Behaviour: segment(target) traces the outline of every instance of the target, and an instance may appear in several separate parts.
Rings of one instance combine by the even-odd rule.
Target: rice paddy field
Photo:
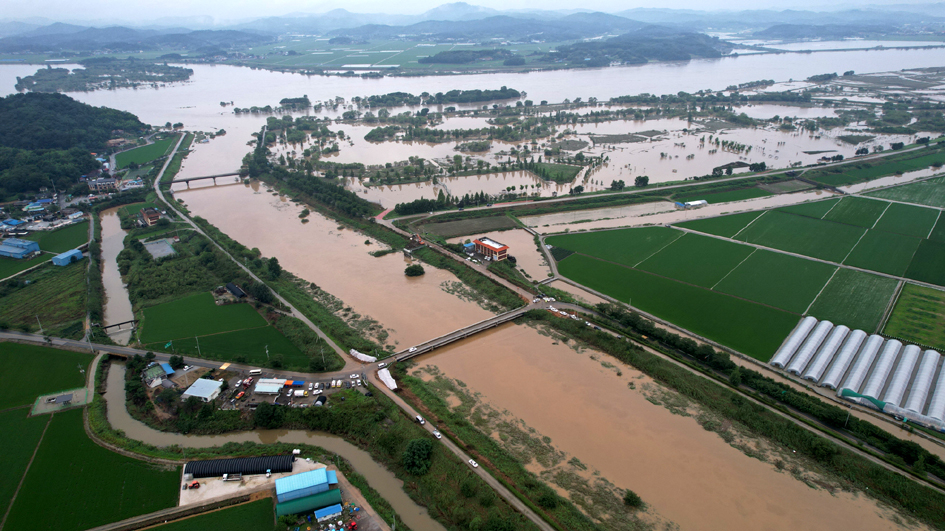
[[[874,200],[849,196],[844,198],[820,219],[867,228],[871,228],[884,213],[891,203],[884,201]]]
[[[749,247],[724,240],[691,233],[687,233],[637,265],[637,269],[650,272],[684,282],[710,288],[717,283],[751,254],[753,249]]]
[[[844,259],[857,243],[866,229],[861,227],[814,219],[774,210],[767,212],[738,234],[736,240],[839,263]]]
[[[153,528],[162,531],[201,531],[223,529],[230,531],[271,531],[281,528],[274,523],[274,510],[272,500],[267,498],[181,520]]]
[[[114,156],[118,169],[126,168],[129,164],[134,163],[141,165],[152,161],[161,157],[165,156],[176,143],[179,137],[178,135],[173,135],[166,138],[147,145],[120,152]]]
[[[21,272],[50,260],[53,256],[52,254],[44,253],[32,259],[26,260],[21,260],[5,257],[0,257],[0,279],[4,279],[15,275]]]
[[[645,260],[658,251],[684,235],[681,231],[663,227],[648,227],[631,230],[604,231],[581,234],[577,237],[573,235],[560,235],[547,238],[545,243],[555,246],[560,246],[577,253],[582,253],[590,255],[602,260],[614,262],[632,267]]]
[[[884,328],[883,333],[890,337],[900,338],[941,351],[945,350],[945,329],[942,325],[945,321],[945,291],[905,283],[894,308]]]
[[[39,231],[33,232],[28,235],[24,239],[36,241],[39,245],[41,250],[46,252],[59,253],[74,249],[86,243],[89,239],[89,225],[87,221],[82,221],[54,231]]]
[[[216,306],[212,294],[205,292],[144,309],[140,335],[141,342],[150,343],[215,334],[251,328],[267,327],[267,321],[249,304],[235,304]]]
[[[0,291],[0,327],[15,327],[39,333],[39,326],[41,322],[45,333],[58,337],[81,338],[84,334],[84,321],[87,310],[87,293],[86,276],[87,260],[65,266],[46,266],[24,275],[22,279],[31,281],[26,285],[4,286]]]
[[[0,364],[8,370],[0,371],[0,409],[29,405],[40,395],[84,386],[86,379],[86,372],[93,358],[91,354],[17,343],[3,342],[0,351]],[[24,378],[24,375],[38,375],[34,378]]]
[[[852,329],[860,329],[871,333],[878,332],[886,308],[895,292],[898,281],[892,279],[854,270],[839,268],[814,301],[807,313],[820,319],[828,320],[836,324],[843,324]]]
[[[890,203],[888,208],[874,226],[876,230],[900,234],[923,239],[928,238],[940,216],[939,210],[898,203]]]
[[[730,238],[734,236],[746,226],[762,215],[763,211],[734,214],[732,215],[700,219],[677,224],[677,226],[708,234],[716,235]]]
[[[39,529],[53,529],[63,531],[78,531],[175,506],[177,502],[180,473],[179,467],[162,468],[108,451],[91,441],[85,434],[81,408],[54,414],[11,509],[4,530],[9,531],[25,531]],[[20,456],[26,455],[26,450],[20,449]]]
[[[874,197],[942,208],[945,208],[945,177],[939,177],[922,181],[865,193],[870,196]]]
[[[754,301],[802,315],[838,268],[823,263],[765,250],[756,250],[745,261],[741,263],[713,288],[717,291]]]
[[[0,511],[5,513],[38,443],[42,433],[50,417],[46,415],[34,417],[28,417],[30,408],[21,408],[0,412],[0,429],[6,435],[4,439],[3,450],[0,454],[0,466],[4,472],[0,477]]]
[[[908,278],[941,286],[945,286],[945,244],[929,240],[925,240],[921,242],[905,275]]]
[[[780,208],[776,210],[783,212],[821,219],[840,202],[840,198],[832,198],[827,200],[807,202]]]
[[[842,263],[852,266],[897,276],[901,276],[905,274],[921,241],[917,238],[869,229]]]

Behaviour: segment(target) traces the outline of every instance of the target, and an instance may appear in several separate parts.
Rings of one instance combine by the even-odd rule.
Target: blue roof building
[[[317,521],[321,521],[334,518],[340,516],[342,513],[342,504],[336,504],[331,506],[315,511],[314,515]]]
[[[174,368],[173,370],[169,364],[170,363],[162,362],[160,365],[164,371],[166,375],[170,376],[171,375],[175,373]]]
[[[1,222],[4,224],[10,226],[18,226],[24,224],[25,224],[25,222],[17,219],[8,219]]]
[[[0,243],[0,256],[18,259],[22,259],[35,252],[39,252],[40,250],[38,243],[33,241],[10,238]]]
[[[57,266],[65,266],[70,264],[75,261],[79,261],[83,259],[83,253],[77,249],[75,249],[62,253],[52,258],[52,263]]]
[[[337,484],[337,477],[334,471],[330,472],[323,468],[277,479],[275,483],[278,502],[283,503],[288,501],[305,497],[327,491],[332,484]]]

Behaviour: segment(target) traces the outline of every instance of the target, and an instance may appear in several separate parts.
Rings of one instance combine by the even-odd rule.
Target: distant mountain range
[[[272,36],[235,30],[193,30],[182,28],[173,28],[161,30],[143,30],[119,26],[96,28],[60,23],[56,23],[32,29],[16,35],[0,38],[0,52],[39,53],[54,51],[91,51],[105,49],[113,51],[128,51],[168,49],[183,50],[213,49],[218,48],[223,50],[257,45],[273,40]]]

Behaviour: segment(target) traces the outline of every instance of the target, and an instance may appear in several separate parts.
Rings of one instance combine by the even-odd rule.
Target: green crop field
[[[285,527],[274,525],[274,512],[273,501],[268,498],[204,514],[156,527],[160,531],[200,531],[215,530],[238,531],[271,531]]]
[[[65,531],[78,531],[175,506],[178,499],[180,468],[162,468],[117,454],[98,446],[87,437],[83,429],[82,410],[76,409],[55,414],[49,426],[4,527],[5,531],[24,531],[42,529]]]
[[[746,226],[764,213],[764,211],[759,211],[755,212],[749,212],[696,220],[676,224],[677,226],[700,232],[731,238]]]
[[[553,236],[546,239],[547,244],[626,265],[633,266],[644,260],[684,234],[684,232],[664,227],[648,227],[642,228]]]
[[[22,408],[0,412],[0,429],[4,435],[3,450],[0,454],[0,467],[4,472],[0,477],[0,511],[5,513],[34,451],[49,417],[47,416],[28,417],[29,408]]]
[[[895,291],[898,282],[896,280],[849,269],[840,268],[820,294],[807,313],[822,320],[828,320],[838,325],[845,325],[852,329],[861,329],[870,333],[875,332],[881,321],[887,306]]]
[[[945,177],[938,177],[919,182],[911,183],[866,193],[870,196],[923,205],[945,208]]]
[[[945,244],[928,240],[923,240],[919,246],[907,271],[905,276],[912,279],[941,286],[945,286]]]
[[[798,315],[668,279],[648,273],[606,262],[575,253],[559,263],[559,271],[572,280],[623,301],[630,300],[632,305],[701,335],[766,362],[798,322]]]
[[[706,200],[708,203],[713,204],[743,200],[774,195],[772,193],[757,187],[752,187],[733,190],[706,194],[686,195],[672,198],[676,201],[683,202],[699,200]]]
[[[841,186],[870,180],[900,172],[906,172],[928,168],[934,163],[945,161],[945,154],[939,149],[932,149],[930,154],[925,149],[912,152],[904,153],[871,161],[864,160],[854,163],[811,171],[806,174],[806,178],[826,185]]]
[[[930,288],[906,283],[903,287],[902,291],[883,331],[887,336],[905,339],[919,344],[935,348],[940,351],[945,349],[945,329],[942,325],[945,320],[945,292]]]
[[[89,226],[87,221],[83,221],[54,231],[41,231],[33,232],[24,238],[30,240],[37,241],[42,251],[57,253],[61,253],[78,247],[89,241]]]
[[[832,198],[832,199],[802,203],[784,207],[777,209],[778,211],[800,215],[820,219],[836,206],[840,199],[838,198]]]
[[[45,253],[28,260],[21,260],[5,257],[0,257],[0,280],[17,274],[25,270],[50,260],[55,255]]]
[[[557,183],[569,183],[573,181],[582,168],[579,166],[575,166],[562,164],[546,163],[537,163],[538,169],[545,172],[542,177]]]
[[[115,159],[118,169],[123,169],[132,163],[143,164],[147,163],[164,156],[176,143],[178,139],[178,135],[173,135],[161,140],[159,140],[151,144],[124,151],[116,154]]]
[[[81,338],[84,334],[84,321],[87,309],[86,261],[62,266],[47,266],[27,274],[23,278],[31,281],[29,285],[13,287],[9,286],[0,289],[0,323],[0,327],[8,327],[25,328],[32,332],[38,332],[40,322],[47,334],[62,337]]]
[[[890,204],[888,202],[849,196],[842,199],[834,208],[824,215],[822,219],[846,224],[869,228],[873,226]]]
[[[683,236],[639,264],[637,268],[674,279],[708,288],[714,285],[754,251],[751,247],[711,237],[688,233]]]
[[[823,263],[765,250],[757,250],[720,282],[714,289],[719,291],[800,314],[804,312],[820,291],[837,268]]]
[[[236,361],[236,357],[245,357],[247,363],[258,365],[266,365],[268,360],[278,354],[282,355],[286,364],[293,366],[309,366],[309,357],[298,349],[284,336],[272,326],[264,326],[260,328],[254,328],[209,335],[201,335],[196,339],[192,336],[173,340],[171,348],[164,348],[166,343],[162,341],[145,345],[149,349],[175,352],[185,355],[225,361]],[[268,345],[268,358],[266,351]],[[199,351],[197,347],[199,341]]]
[[[498,230],[502,230],[518,228],[519,226],[514,220],[507,216],[492,216],[490,217],[473,218],[455,221],[424,224],[420,228],[423,232],[437,235],[447,238],[477,234]]]
[[[852,266],[897,276],[901,276],[906,272],[921,241],[917,238],[875,230],[868,230],[843,263]]]
[[[236,304],[216,306],[212,294],[205,292],[144,309],[140,336],[143,343],[151,343],[238,330],[249,328],[265,327],[268,323],[250,304]]]
[[[943,220],[944,216],[940,215],[938,220],[935,226],[928,237],[928,239],[937,242],[941,243],[945,243],[945,220]]]
[[[0,343],[0,363],[7,369],[0,372],[0,409],[31,404],[42,394],[81,387],[85,384],[85,373],[92,359],[92,354],[15,343]],[[24,374],[35,376],[30,378],[24,378]]]
[[[777,211],[772,211],[757,220],[740,233],[736,239],[746,242],[831,261],[841,262],[866,229]]]
[[[940,211],[933,209],[896,203],[892,203],[876,224],[874,229],[926,239],[937,221]]]

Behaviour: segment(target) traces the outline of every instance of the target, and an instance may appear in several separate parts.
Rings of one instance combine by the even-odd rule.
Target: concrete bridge
[[[443,335],[412,347],[416,350],[407,349],[395,354],[394,359],[398,361],[404,361],[447,345],[451,343],[471,336],[515,319],[532,309],[546,308],[547,304],[543,303],[534,303],[493,317]]]
[[[214,185],[216,185],[216,179],[226,177],[239,177],[239,173],[230,173],[213,175],[189,178],[175,180],[168,183],[161,183],[168,186],[180,183],[185,183],[188,189],[190,182],[211,179],[213,180]]]

